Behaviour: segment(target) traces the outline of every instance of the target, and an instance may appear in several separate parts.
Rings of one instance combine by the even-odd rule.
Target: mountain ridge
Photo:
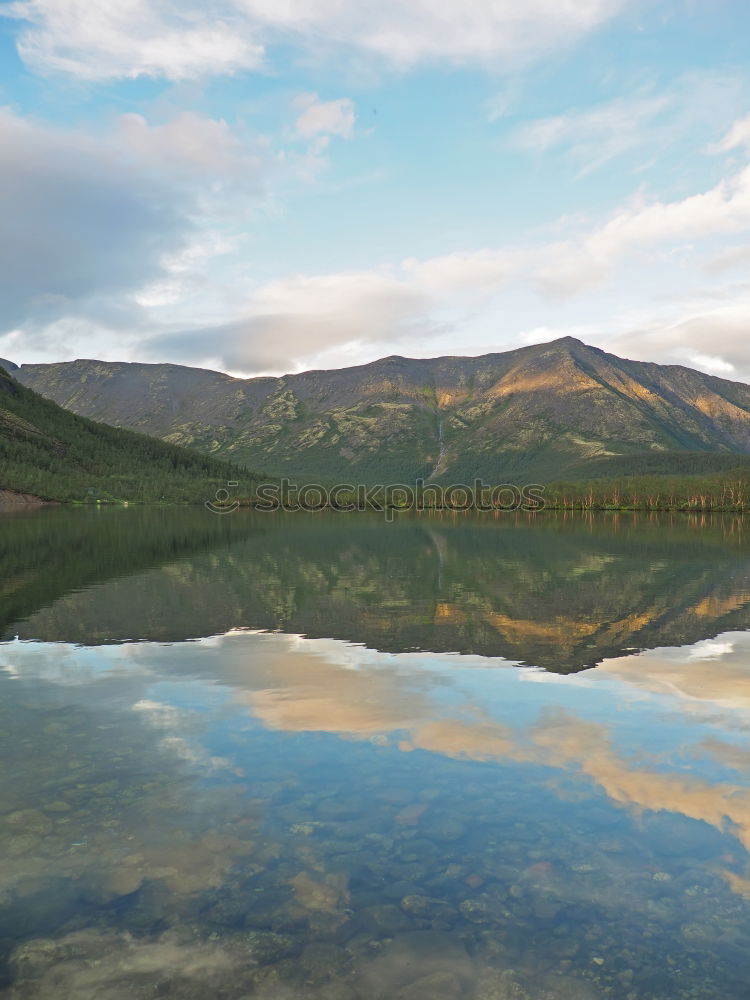
[[[370,481],[425,478],[439,465],[438,480],[482,478],[495,481],[522,476],[545,480],[584,473],[595,460],[658,453],[750,454],[750,386],[683,367],[624,359],[569,336],[551,342],[471,357],[456,355],[414,359],[394,354],[362,365],[246,379],[220,372],[168,363],[108,362],[86,359],[54,364],[21,365],[13,374],[21,382],[76,413],[149,434],[270,473]]]
[[[175,362],[105,361],[94,358],[82,358],[61,362],[27,362],[19,364],[0,358],[0,367],[23,374],[66,366],[85,365],[108,366],[123,369],[168,369],[176,371],[203,373],[220,377],[232,382],[247,383],[280,382],[307,376],[315,376],[360,371],[377,367],[389,362],[401,362],[417,365],[431,365],[443,362],[475,362],[504,357],[553,345],[572,344],[591,352],[629,364],[702,376],[713,381],[750,389],[750,384],[737,380],[728,379],[679,364],[651,362],[621,357],[571,336],[566,336],[539,344],[526,345],[506,351],[489,352],[479,355],[446,354],[427,358],[422,358],[393,354],[362,363],[341,368],[324,368],[306,369],[301,372],[289,372],[277,375],[238,376],[216,369],[180,364]]]

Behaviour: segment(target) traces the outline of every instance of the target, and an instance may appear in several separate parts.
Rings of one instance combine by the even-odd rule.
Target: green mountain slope
[[[475,358],[449,357],[420,360],[392,356],[367,365],[332,371],[314,371],[277,378],[236,379],[225,374],[165,364],[152,365],[85,361],[23,366],[14,374],[28,386],[77,413],[279,474],[375,482],[411,481],[418,476],[446,481],[470,481],[477,475],[494,482],[522,478],[546,481],[570,476],[615,474],[620,460],[637,472],[642,460],[658,472],[660,458],[675,454],[692,455],[690,468],[702,473],[701,455],[750,454],[750,387],[684,368],[624,360],[569,337],[553,342]]]
[[[232,479],[250,480],[247,473],[217,459],[207,457],[141,434],[115,428],[75,415],[20,384],[0,366],[0,488],[57,500],[108,500],[155,501],[162,500],[196,502],[213,497],[217,488]]]

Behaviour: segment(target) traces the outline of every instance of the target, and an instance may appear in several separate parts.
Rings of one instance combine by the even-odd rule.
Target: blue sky
[[[743,0],[384,0],[99,0],[16,0],[0,4],[0,355],[19,363],[89,357],[200,365],[250,375],[361,363],[393,352],[417,357],[495,351],[571,334],[627,357],[690,365],[727,378],[750,380],[750,62],[747,58],[750,6]]]

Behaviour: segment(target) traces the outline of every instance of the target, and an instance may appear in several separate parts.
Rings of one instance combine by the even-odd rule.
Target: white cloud
[[[494,290],[502,286],[518,267],[519,257],[509,252],[484,249],[470,252],[457,252],[420,261],[413,258],[406,259],[401,266],[409,279],[431,292],[456,291],[464,289],[477,290]]]
[[[689,648],[688,657],[689,660],[709,660],[720,659],[731,655],[735,649],[735,643],[723,638],[717,638],[713,639],[707,639],[699,641]]]
[[[735,233],[750,225],[750,166],[733,177],[724,179],[707,191],[672,202],[637,203],[617,213],[606,223],[578,240],[570,241],[550,249],[552,260],[537,271],[537,278],[549,291],[564,295],[574,294],[606,277],[622,255],[636,248],[672,241]]]
[[[420,63],[436,61],[501,68],[521,64],[573,43],[612,17],[620,10],[624,0],[489,0],[399,0],[381,0],[375,3],[346,0],[215,0],[207,4],[185,0],[13,0],[3,13],[27,22],[17,45],[24,61],[39,72],[66,72],[89,80],[144,76],[163,76],[175,80],[258,69],[263,65],[267,45],[277,41],[298,46],[313,56],[333,55],[342,50],[367,55],[395,68],[408,69]]]
[[[583,165],[584,173],[642,144],[645,130],[661,117],[672,101],[666,96],[643,98],[621,98],[589,109],[569,111],[561,115],[534,120],[519,127],[511,137],[511,143],[520,149],[538,153],[546,153],[563,146],[570,148],[573,154]]]
[[[735,372],[735,366],[731,363],[717,356],[702,354],[688,352],[688,357],[692,366],[710,373],[722,376],[725,375],[729,376]]]
[[[750,382],[750,294],[732,295],[730,303],[703,309],[697,304],[685,303],[670,317],[661,318],[607,337],[599,341],[599,345],[619,355],[660,363],[680,364],[705,371],[713,375],[736,381]]]
[[[717,143],[711,144],[708,148],[708,152],[715,154],[722,154],[733,150],[739,147],[744,147],[750,150],[750,113],[747,116],[734,122],[730,128],[726,133]]]
[[[256,39],[253,25],[239,17],[232,3],[200,5],[167,0],[17,0],[5,7],[4,14],[28,22],[18,40],[18,52],[29,66],[43,73],[56,72],[70,73],[85,80],[102,80],[143,76],[163,76],[173,80],[182,80],[215,73],[232,73],[244,69],[259,69],[263,62],[264,46]]]
[[[678,200],[647,202],[641,197],[617,211],[606,221],[565,240],[532,245],[519,249],[486,249],[458,252],[422,260],[406,259],[401,268],[409,280],[431,292],[451,292],[463,289],[498,289],[512,279],[530,278],[555,295],[570,296],[586,290],[609,276],[624,256],[649,247],[668,244],[668,258],[692,257],[697,247],[686,239],[699,241],[746,231],[750,221],[750,169],[750,165],[731,177],[723,179],[711,189]],[[731,248],[708,265],[709,269],[719,261],[723,268],[744,263],[749,249],[743,246]]]
[[[175,360],[247,374],[280,372],[360,361],[374,350],[389,354],[411,340],[410,354],[417,342],[420,356],[433,338],[451,326],[450,311],[468,295],[473,304],[477,292],[487,293],[499,290],[517,267],[517,260],[510,252],[485,250],[461,252],[420,260],[410,257],[394,268],[287,277],[261,285],[228,322],[160,334],[148,340],[142,348],[151,360]]]
[[[316,93],[300,95],[295,102],[295,107],[302,110],[295,123],[296,131],[304,138],[335,135],[345,138],[351,138],[356,119],[354,102],[347,98],[328,101],[321,101]]]
[[[340,45],[369,52],[396,66],[406,68],[425,61],[443,60],[455,63],[516,64],[572,42],[613,16],[621,6],[620,0],[526,0],[522,5],[513,0],[464,0],[459,6],[452,0],[382,0],[378,3],[358,3],[345,0],[240,0],[244,9],[263,23],[296,36],[309,44],[313,40],[331,45]]]
[[[150,359],[213,365],[248,374],[308,367],[324,360],[331,351],[357,344],[382,345],[409,335],[422,336],[431,329],[429,301],[423,293],[393,276],[373,270],[322,275],[301,275],[270,282],[258,288],[234,320],[209,327],[166,333],[154,337],[141,346]]]
[[[60,317],[72,309],[111,314],[129,312],[121,297],[160,274],[162,256],[182,250],[194,227],[181,198],[169,183],[134,162],[126,162],[115,148],[81,133],[60,131],[22,120],[6,110],[0,112],[0,296],[4,302],[2,323],[7,331],[29,319],[36,323]]]
[[[213,186],[230,182],[257,190],[260,178],[267,165],[268,151],[266,143],[260,138],[244,143],[226,121],[208,118],[186,110],[173,119],[162,124],[150,125],[140,114],[130,113],[120,116],[118,123],[121,139],[127,150],[143,162],[169,171],[172,176],[201,181]]]
[[[515,80],[510,80],[503,89],[487,100],[484,105],[488,122],[494,122],[499,121],[507,115],[516,103],[518,98],[518,82]]]
[[[485,314],[494,333],[490,340],[468,340],[466,326],[452,327],[445,317],[445,299],[423,295],[398,278],[364,272],[348,274],[303,277],[262,287],[234,322],[161,334],[139,344],[136,353],[140,360],[176,362],[226,370],[239,375],[272,374],[364,363],[391,353],[420,357],[460,353],[479,354],[573,335],[622,357],[695,368],[729,380],[750,382],[750,357],[747,335],[750,324],[750,300],[711,310],[697,310],[686,303],[671,316],[656,318],[632,328],[612,317],[608,330],[599,325],[562,327],[542,326],[522,333],[507,326],[504,312]],[[460,346],[455,340],[460,329]]]
[[[618,269],[622,258],[654,245],[683,246],[686,239],[713,240],[743,229],[750,221],[750,167],[706,191],[672,202],[636,203],[615,213],[608,221],[566,241],[507,248],[460,251],[424,259],[409,258],[389,269],[292,277],[263,285],[235,314],[234,320],[156,337],[148,345],[149,356],[162,360],[176,357],[188,363],[210,364],[246,373],[297,370],[326,363],[333,367],[397,350],[423,355],[431,353],[423,338],[427,333],[435,345],[449,331],[471,323],[472,348],[479,354],[483,341],[473,330],[502,330],[502,345],[552,339],[560,328],[626,356],[696,367],[727,378],[750,378],[747,331],[750,327],[750,300],[741,290],[710,288],[671,316],[657,318],[664,304],[646,305],[643,299],[628,302],[627,311],[615,305],[603,323],[600,308],[594,307],[600,321],[584,320],[588,306],[561,321],[558,302],[553,317],[543,299],[524,303],[521,289],[531,290],[535,283],[566,296],[581,292]],[[647,267],[666,275],[694,266],[692,251],[688,256],[663,253]],[[521,317],[508,303],[523,303],[531,322]],[[630,325],[626,315],[638,307],[643,315]],[[502,312],[493,318],[498,292],[503,292]],[[508,316],[514,316],[515,329],[508,327]]]
[[[266,178],[279,165],[262,140],[240,141],[226,123],[188,113],[154,127],[137,114],[122,115],[111,132],[101,135],[57,129],[18,117],[6,109],[0,109],[0,293],[4,304],[0,330],[22,328],[28,349],[42,348],[42,340],[65,336],[66,348],[70,339],[69,321],[77,318],[85,329],[93,323],[112,328],[136,327],[146,319],[142,309],[174,300],[190,285],[205,280],[205,265],[212,257],[234,250],[241,238],[219,228],[224,220],[248,219],[255,203],[265,191]]]
[[[218,231],[209,231],[201,233],[178,252],[164,255],[161,261],[164,276],[144,286],[133,297],[136,303],[146,309],[155,309],[183,301],[193,292],[205,290],[208,282],[206,271],[207,265],[217,257],[234,253],[238,251],[243,242],[242,235],[229,236]]]
[[[728,126],[739,109],[747,104],[747,85],[741,75],[704,70],[682,74],[656,92],[652,83],[646,81],[634,94],[587,106],[568,109],[563,113],[527,121],[512,131],[509,138],[510,146],[540,156],[554,152],[558,159],[570,160],[578,165],[578,176],[583,176],[618,157],[637,154],[639,158],[632,168],[642,173],[667,151],[680,144],[693,152],[697,137],[714,135],[724,121]]]
[[[707,272],[713,274],[717,274],[750,264],[750,244],[744,244],[742,245],[729,247],[709,259],[704,266]]]

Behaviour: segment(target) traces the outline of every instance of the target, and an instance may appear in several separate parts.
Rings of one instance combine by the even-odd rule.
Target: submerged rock
[[[270,931],[255,930],[246,932],[234,939],[245,949],[255,962],[264,965],[276,963],[294,954],[299,949],[296,940],[289,935],[281,934]]]
[[[466,833],[466,828],[462,822],[452,817],[440,817],[430,825],[428,832],[431,838],[436,841],[443,842],[452,842],[461,839]]]
[[[464,899],[460,904],[459,909],[462,916],[467,920],[475,924],[493,923],[502,919],[506,915],[504,910],[499,903],[485,894],[484,894],[473,898]]]
[[[400,906],[403,912],[416,919],[445,927],[454,923],[458,916],[456,909],[448,902],[423,895],[412,894],[404,897],[401,901]]]
[[[359,931],[367,933],[375,937],[388,937],[401,932],[413,929],[414,924],[400,908],[393,904],[371,906],[359,910],[353,919],[353,923]]]
[[[350,957],[343,947],[331,943],[320,942],[307,945],[299,958],[300,966],[304,973],[305,981],[315,985],[342,978],[347,974],[350,964]]]
[[[425,803],[415,803],[405,807],[396,814],[393,821],[397,824],[407,826],[412,825],[416,825],[424,814],[429,808],[429,804]]]
[[[445,970],[431,973],[416,980],[397,992],[394,996],[394,1000],[461,1000],[466,994],[461,982],[455,974]]]
[[[432,931],[416,931],[401,935],[384,946],[379,956],[362,970],[359,992],[370,1000],[470,1000],[475,978],[474,965],[461,940],[455,934]]]
[[[41,812],[35,809],[15,811],[4,818],[4,825],[11,831],[15,833],[36,834],[42,835],[50,832],[52,828],[52,821]]]
[[[203,1000],[207,997],[243,997],[251,980],[252,964],[247,955],[226,945],[194,939],[182,940],[180,935],[168,933],[155,939],[141,940],[116,932],[91,930],[74,933],[56,940],[37,940],[23,943],[12,955],[10,965],[15,978],[8,995],[10,1000],[148,1000],[154,997],[168,996],[186,1000]]]
[[[518,983],[512,970],[500,970],[488,968],[480,971],[473,1000],[531,1000],[530,995]]]
[[[294,890],[297,902],[307,910],[333,913],[348,903],[349,897],[346,877],[341,874],[327,874],[320,880],[313,879],[306,872],[301,872],[291,880],[291,885]]]

